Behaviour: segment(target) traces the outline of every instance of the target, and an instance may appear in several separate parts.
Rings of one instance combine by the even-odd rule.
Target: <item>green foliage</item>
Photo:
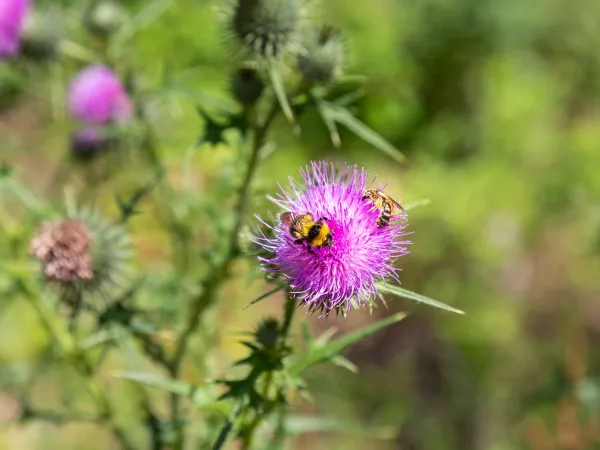
[[[521,449],[598,446],[598,319],[599,165],[600,27],[598,2],[532,1],[429,0],[416,2],[271,2],[215,2],[226,13],[220,23],[211,2],[159,0],[118,2],[119,19],[91,33],[87,3],[41,0],[35,5],[59,13],[60,27],[40,22],[27,32],[52,59],[22,56],[0,61],[0,213],[0,384],[7,420],[19,426],[17,443],[13,425],[0,432],[1,440],[12,448],[266,448],[273,450],[307,442],[311,448]],[[284,334],[285,313],[279,318],[285,287],[266,285],[254,259],[259,249],[245,240],[259,225],[251,216],[271,217],[275,212],[263,198],[311,158],[365,165],[409,211],[411,254],[400,260],[402,286],[380,285],[388,307],[340,318],[302,320],[304,340],[299,339],[296,314]],[[108,223],[127,228],[136,256],[119,294],[96,295],[73,318],[58,290],[48,287],[27,247],[42,222],[65,218],[65,203],[94,207]],[[67,85],[77,70],[94,61],[110,65],[126,82],[137,109],[130,124],[107,129],[119,144],[81,165],[68,159],[69,136],[81,126],[67,116]],[[324,45],[308,30],[322,30],[321,15],[345,38]],[[250,91],[235,91],[233,79],[242,67],[251,67]],[[400,322],[405,305],[392,296],[424,304]],[[44,429],[43,443],[35,439],[34,420],[58,425]],[[257,26],[275,18],[282,35]],[[461,313],[465,315],[442,314],[434,308]],[[238,339],[237,330],[251,330]]]

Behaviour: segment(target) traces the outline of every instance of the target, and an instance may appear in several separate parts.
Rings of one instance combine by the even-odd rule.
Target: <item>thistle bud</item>
[[[320,28],[314,28],[308,31],[303,40],[303,51],[299,53],[297,61],[297,68],[306,80],[316,83],[327,83],[334,79],[341,73],[344,59],[344,45],[339,30],[328,26],[324,26]]]
[[[129,238],[122,227],[109,224],[98,215],[88,210],[77,212],[74,216],[57,221],[42,223],[38,233],[30,242],[30,251],[41,263],[44,276],[51,285],[60,288],[61,298],[68,302],[75,298],[82,298],[92,294],[107,295],[122,282],[127,271],[126,262],[129,257]]]
[[[257,102],[263,92],[265,85],[260,75],[254,66],[250,63],[246,63],[237,69],[231,79],[231,90],[234,96],[239,103],[245,106],[250,106]]]
[[[26,56],[36,60],[55,57],[61,37],[62,28],[58,15],[53,12],[34,10],[28,14],[26,18],[22,36],[23,52]]]
[[[74,159],[81,162],[86,162],[92,160],[112,147],[116,143],[116,139],[103,129],[96,127],[88,127],[80,130],[72,135],[70,147],[71,154]]]
[[[277,319],[273,318],[266,318],[259,324],[255,332],[256,341],[260,344],[265,348],[269,349],[274,348],[277,344],[279,336],[279,323]]]
[[[84,16],[84,23],[90,32],[102,38],[105,38],[117,32],[125,22],[127,17],[126,12],[122,6],[116,2],[111,0],[106,0],[93,3],[87,10]]]
[[[301,0],[237,0],[231,19],[230,27],[235,36],[250,50],[264,57],[271,56],[277,57],[294,42],[299,26],[302,10]]]

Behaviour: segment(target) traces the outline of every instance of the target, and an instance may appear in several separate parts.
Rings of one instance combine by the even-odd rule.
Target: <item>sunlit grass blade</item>
[[[377,288],[380,293],[398,296],[399,297],[408,299],[447,311],[460,314],[464,314],[464,311],[455,308],[443,303],[422,295],[400,287],[382,283],[378,283]]]
[[[286,288],[283,286],[279,286],[274,289],[262,295],[241,309],[244,310],[257,303],[280,291],[284,290]]]
[[[394,426],[367,426],[354,422],[331,419],[324,417],[295,415],[286,418],[283,425],[287,434],[292,435],[299,435],[309,433],[330,432],[372,437],[385,440],[394,438],[397,434],[397,428]]]
[[[321,347],[312,347],[308,349],[307,353],[289,367],[288,372],[291,375],[296,375],[316,364],[330,360],[338,355],[352,344],[370,335],[403,319],[407,315],[400,313],[383,319],[379,321],[366,326],[354,332],[348,334],[338,339],[329,342],[325,345]]]
[[[405,210],[407,211],[415,208],[421,206],[429,205],[431,202],[431,200],[427,198],[411,202],[407,204],[403,205]]]
[[[294,121],[293,113],[287,96],[281,74],[277,66],[275,61],[270,61],[268,70],[273,90],[285,116],[289,121],[293,123]]]
[[[213,387],[212,383],[206,383],[202,385],[193,385],[181,381],[163,378],[147,373],[126,371],[115,373],[116,377],[128,380],[161,390],[188,398],[196,407],[206,409],[216,410],[223,412],[223,405],[218,402],[218,397],[213,391]]]
[[[348,109],[320,99],[320,107],[325,114],[333,121],[343,125],[366,142],[372,145],[397,161],[401,163],[406,163],[406,157],[395,147],[384,138],[354,116]]]

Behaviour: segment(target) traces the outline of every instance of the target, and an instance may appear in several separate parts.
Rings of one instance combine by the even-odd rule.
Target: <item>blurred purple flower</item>
[[[0,0],[0,58],[7,56],[12,56],[18,52],[20,45],[20,38],[26,15],[29,9],[29,0]]]
[[[271,227],[272,235],[261,234],[255,241],[273,256],[259,258],[264,269],[287,279],[291,293],[312,312],[318,309],[324,317],[332,311],[348,311],[351,305],[362,306],[370,304],[377,294],[376,282],[390,277],[398,282],[397,270],[393,265],[394,259],[409,252],[405,246],[411,242],[399,240],[405,233],[407,218],[405,214],[393,217],[389,225],[379,228],[376,224],[380,212],[373,209],[373,205],[362,197],[367,185],[367,175],[363,168],[349,167],[341,173],[336,174],[333,165],[326,162],[314,162],[301,172],[306,186],[302,191],[290,181],[294,195],[290,196],[284,191],[271,200],[286,210],[296,214],[311,213],[315,220],[324,216],[332,234],[332,245],[315,248],[310,253],[306,245],[296,244],[287,227],[279,221],[275,227]]]
[[[97,64],[89,66],[80,72],[72,81],[69,94],[69,105],[71,114],[83,121],[92,124],[100,124],[115,120],[124,121],[130,117],[132,110],[132,103],[122,83],[110,69],[105,66]]]

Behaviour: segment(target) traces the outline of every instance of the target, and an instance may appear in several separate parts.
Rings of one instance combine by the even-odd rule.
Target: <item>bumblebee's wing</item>
[[[290,227],[294,221],[294,220],[296,216],[294,213],[290,212],[285,212],[281,214],[280,215],[280,219],[282,223],[283,224],[288,227]]]
[[[397,201],[393,199],[391,199],[394,205],[399,209],[404,212],[405,212],[405,210],[403,206]]]
[[[402,211],[405,212],[405,210],[403,206],[400,203],[384,192],[378,189],[377,194],[380,196],[390,201],[396,207]]]

